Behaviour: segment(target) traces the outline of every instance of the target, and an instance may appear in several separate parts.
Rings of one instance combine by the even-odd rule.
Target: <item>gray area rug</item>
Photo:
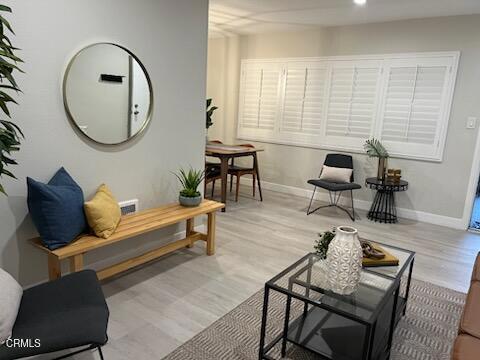
[[[464,294],[428,283],[414,280],[412,282],[409,302],[406,316],[400,321],[395,332],[392,349],[391,360],[398,360],[415,359],[422,360],[450,360],[450,352],[457,330],[465,298]],[[164,360],[216,360],[221,359],[236,360],[249,360],[258,359],[258,351],[263,295],[263,290],[254,295],[200,333],[168,355]],[[269,318],[269,327],[266,332],[274,336],[278,334],[282,327],[284,312],[285,297],[271,291]],[[293,345],[289,345],[286,359],[314,359],[318,357]],[[275,347],[270,354],[279,359],[279,349]]]

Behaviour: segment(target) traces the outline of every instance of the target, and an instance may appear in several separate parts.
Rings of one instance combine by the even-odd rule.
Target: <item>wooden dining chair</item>
[[[220,163],[216,162],[211,162],[206,160],[205,163],[205,168],[207,169],[208,167],[215,166],[220,166]],[[208,142],[210,143],[219,144],[223,144],[223,142],[219,140],[212,140]]]
[[[207,186],[210,183],[212,183],[211,196],[212,198],[214,195],[215,184],[216,180],[217,180],[221,178],[220,166],[220,163],[216,162],[211,162],[206,160],[205,163],[205,169],[204,192],[204,196],[206,196]],[[223,144],[223,142],[219,140],[211,140],[213,141],[209,141],[209,143],[219,144]]]
[[[208,183],[212,183],[211,195],[212,199],[214,197],[215,181],[221,179],[221,172],[219,166],[209,166],[211,167],[206,167],[205,171],[204,188],[204,197],[206,197],[207,187]]]
[[[259,189],[259,193],[262,202],[264,197],[262,196],[261,187],[258,175],[257,168],[255,165],[256,160],[255,158],[256,154],[255,153],[251,156],[253,157],[253,162],[252,167],[243,167],[234,165],[234,160],[233,158],[230,166],[228,172],[230,175],[230,193],[233,188],[233,177],[236,176],[236,187],[235,200],[237,203],[239,194],[240,178],[245,175],[252,175],[252,189],[253,197],[255,197],[255,190],[256,186],[255,183],[257,182]],[[241,144],[237,146],[242,146],[248,148],[254,148],[254,145],[250,144]]]

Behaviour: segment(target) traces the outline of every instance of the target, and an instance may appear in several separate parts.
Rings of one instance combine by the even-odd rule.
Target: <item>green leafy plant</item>
[[[211,106],[212,102],[212,100],[211,98],[206,100],[206,129],[208,130],[210,126],[214,125],[213,124],[212,118],[213,112],[219,108],[215,106]]]
[[[333,228],[332,231],[326,231],[322,233],[318,233],[319,237],[315,242],[314,245],[315,253],[322,259],[326,259],[329,245],[335,236],[335,228]]]
[[[369,157],[388,158],[389,158],[389,154],[385,147],[383,145],[378,139],[373,138],[365,141],[364,148],[366,152]]]
[[[195,170],[192,168],[189,169],[188,172],[181,168],[178,173],[174,173],[180,182],[183,188],[180,192],[180,195],[184,197],[197,197],[202,194],[198,191],[198,187],[204,179],[205,174],[203,170]]]
[[[9,118],[12,118],[8,107],[9,103],[17,103],[8,92],[14,91],[19,92],[20,90],[12,74],[16,71],[23,72],[16,64],[24,62],[13,53],[19,49],[14,47],[6,33],[8,29],[11,34],[15,34],[10,24],[1,14],[5,12],[11,13],[11,8],[4,5],[0,5],[0,106],[1,112]],[[16,179],[15,175],[5,167],[18,164],[11,156],[12,152],[19,151],[20,147],[20,139],[24,137],[20,128],[10,120],[0,119],[0,180],[3,175]],[[3,186],[0,182],[0,192],[7,195]]]

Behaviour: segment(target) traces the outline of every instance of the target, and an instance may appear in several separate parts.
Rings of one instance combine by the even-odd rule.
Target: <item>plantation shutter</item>
[[[416,156],[420,154],[427,158],[438,157],[440,153],[440,137],[448,121],[448,111],[450,104],[448,97],[453,79],[452,70],[453,58],[449,57],[442,58],[431,58],[392,60],[386,69],[385,86],[385,92],[381,117],[381,138],[393,152],[409,156]]]
[[[279,107],[279,96],[278,98],[281,72],[281,67],[276,63],[261,63],[248,65],[242,68],[241,89],[241,94],[239,108],[239,129],[245,129],[243,132],[247,134],[256,131],[264,132],[271,132],[275,129],[277,120],[277,115]]]
[[[285,71],[285,79],[283,105],[283,113],[281,125],[282,132],[301,132],[305,134],[319,134],[323,120],[326,74],[327,68],[325,63],[321,62],[315,63],[296,63],[289,65]]]
[[[376,114],[381,66],[381,61],[373,60],[369,61],[341,61],[333,62],[330,75],[328,106],[326,118],[325,132],[326,142],[329,144],[337,144],[341,145],[346,144],[358,148],[367,139],[372,135]]]

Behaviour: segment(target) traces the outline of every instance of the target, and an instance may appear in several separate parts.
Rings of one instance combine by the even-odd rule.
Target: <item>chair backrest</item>
[[[345,168],[352,169],[353,171],[353,161],[352,156],[343,154],[327,154],[324,163],[324,165],[332,167]],[[353,172],[352,170],[351,182],[354,182],[354,177]]]
[[[219,140],[210,140],[209,143],[223,144],[223,142]]]

